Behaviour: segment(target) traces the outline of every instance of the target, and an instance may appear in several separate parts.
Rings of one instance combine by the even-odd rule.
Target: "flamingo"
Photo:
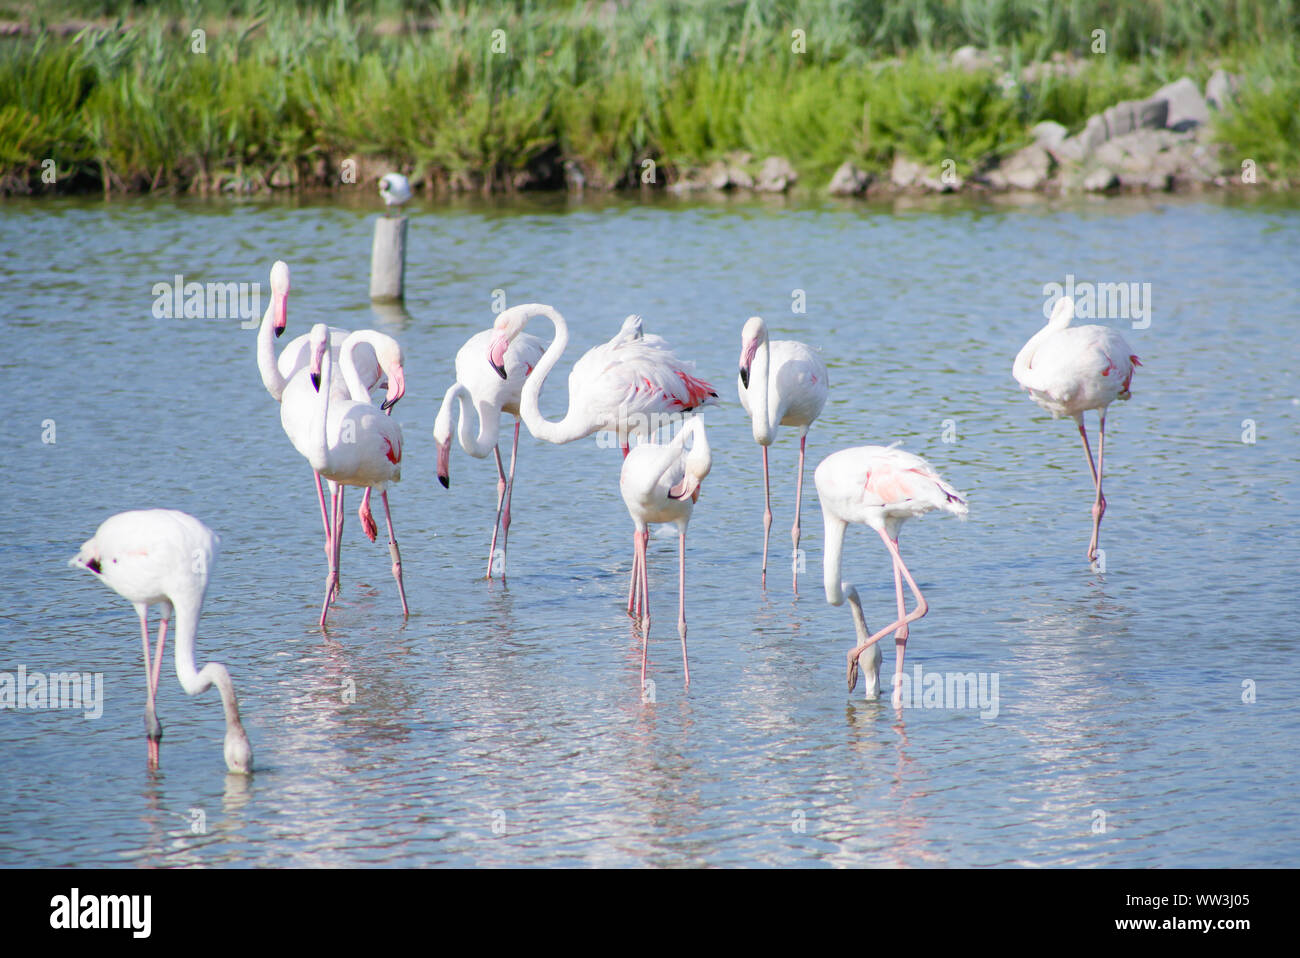
[[[1100,523],[1106,508],[1102,487],[1105,424],[1108,406],[1116,399],[1129,400],[1131,381],[1136,368],[1142,364],[1122,335],[1111,328],[1097,325],[1070,327],[1075,309],[1072,297],[1062,297],[1056,302],[1046,326],[1032,337],[1019,352],[1013,364],[1013,377],[1038,405],[1052,414],[1053,420],[1067,415],[1075,419],[1085,450],[1096,493],[1092,510],[1093,526],[1086,557],[1090,565],[1096,562]],[[1098,409],[1100,420],[1099,452],[1094,463],[1084,423],[1083,412]]]
[[[795,427],[799,430],[800,448],[794,521],[791,533],[795,560],[792,564],[794,591],[797,595],[801,500],[807,431],[822,410],[828,397],[829,383],[827,367],[816,350],[799,341],[769,341],[767,326],[760,317],[751,317],[743,327],[738,390],[742,406],[751,417],[754,440],[762,446],[765,498],[762,585],[765,589],[769,536],[772,519],[768,462],[768,447],[774,439],[778,425]]]
[[[400,207],[412,198],[412,191],[408,179],[400,173],[388,173],[379,182],[379,192],[386,206],[386,215],[391,215],[395,208],[400,214]]]
[[[241,723],[235,691],[227,668],[213,661],[197,671],[193,658],[198,621],[219,539],[208,527],[191,515],[176,510],[152,509],[119,513],[105,520],[68,564],[95,573],[101,581],[135,606],[141,625],[147,692],[145,713],[149,768],[158,767],[162,727],[156,716],[155,704],[168,621],[174,611],[176,616],[175,663],[181,685],[189,695],[197,695],[216,684],[221,696],[226,724],[224,755],[229,772],[250,773],[254,767],[251,746]],[[156,654],[150,668],[150,639],[147,619],[149,605],[159,605],[161,613]]]
[[[555,326],[555,337],[524,384],[520,402],[521,417],[535,438],[557,444],[569,443],[600,431],[617,431],[625,459],[629,452],[629,434],[648,434],[663,416],[680,415],[716,401],[717,393],[711,385],[693,376],[693,365],[676,358],[661,337],[643,335],[640,317],[629,316],[613,339],[588,351],[575,364],[569,376],[569,409],[559,422],[543,419],[538,402],[546,378],[568,345],[568,326],[560,313],[548,305],[532,303],[513,307],[498,314],[488,352],[489,361],[502,379],[508,375],[503,362],[506,350],[532,317],[542,314]]]
[[[494,334],[493,330],[485,330],[471,337],[458,352],[455,359],[456,381],[447,391],[435,422],[433,436],[438,448],[436,474],[444,488],[449,488],[449,468],[454,404],[459,402],[458,438],[463,449],[476,458],[486,458],[490,450],[494,454],[498,471],[496,520],[488,559],[487,578],[492,578],[498,531],[502,537],[502,577],[511,519],[510,507],[520,428],[520,399],[525,378],[537,364],[545,348],[541,339],[525,333],[516,337],[505,353],[506,380],[492,373],[480,360]],[[516,417],[508,480],[497,443],[502,412]],[[467,401],[478,414],[479,427],[477,435],[471,432],[465,408]]]
[[[634,523],[634,560],[627,609],[629,616],[642,618],[643,648],[641,679],[644,688],[647,662],[650,609],[648,594],[647,549],[650,523],[676,523],[679,535],[679,608],[678,629],[682,647],[685,683],[689,685],[686,639],[687,631],[684,608],[685,584],[685,537],[694,504],[699,498],[701,481],[710,473],[712,458],[702,419],[693,415],[668,444],[641,443],[625,457],[620,478],[621,493]],[[684,448],[688,436],[694,436],[689,452]]]
[[[398,586],[404,616],[409,615],[401,568],[400,553],[393,529],[386,485],[401,479],[402,432],[400,426],[371,403],[348,399],[339,400],[332,395],[334,361],[328,343],[328,327],[318,323],[311,332],[312,351],[308,377],[317,396],[311,404],[311,420],[308,429],[291,433],[290,437],[317,474],[333,482],[331,512],[327,529],[332,529],[330,567],[325,600],[322,607],[320,626],[324,629],[329,606],[338,588],[338,569],[342,523],[342,488],[348,485],[379,489],[384,504],[393,574]],[[295,414],[302,406],[294,399]]]
[[[897,677],[902,673],[909,624],[927,614],[929,606],[899,553],[898,536],[902,522],[938,508],[964,519],[969,511],[965,499],[922,458],[894,447],[863,446],[836,451],[821,462],[815,472],[815,482],[823,513],[825,534],[824,589],[828,603],[839,606],[848,598],[858,638],[857,645],[848,654],[848,688],[851,693],[857,685],[859,658],[871,648],[876,649],[867,668],[867,698],[874,699],[879,693],[880,650],[876,642],[891,631],[895,633],[896,649],[894,705],[899,706],[901,687]],[[840,580],[843,542],[847,524],[864,523],[878,532],[892,558],[897,599],[898,619],[874,634],[869,635],[856,587]],[[906,612],[902,584],[904,576],[918,604],[911,613]]]

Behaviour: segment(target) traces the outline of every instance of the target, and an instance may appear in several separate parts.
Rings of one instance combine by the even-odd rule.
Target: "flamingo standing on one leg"
[[[1134,370],[1142,364],[1120,333],[1108,327],[1093,325],[1070,327],[1074,312],[1074,300],[1063,296],[1056,303],[1046,326],[1032,337],[1019,352],[1013,364],[1013,376],[1037,404],[1052,414],[1053,420],[1068,415],[1075,420],[1084,446],[1095,490],[1095,500],[1092,508],[1093,526],[1086,556],[1090,564],[1096,561],[1100,523],[1107,505],[1102,489],[1105,424],[1108,406],[1114,399],[1128,400]],[[1098,409],[1100,420],[1099,451],[1094,465],[1082,414],[1091,409]]]
[[[762,446],[765,498],[762,585],[765,589],[770,527],[772,523],[768,461],[768,447],[774,439],[778,425],[797,427],[801,436],[794,522],[792,528],[793,554],[793,589],[797,593],[801,500],[807,431],[822,411],[828,396],[829,384],[827,368],[816,350],[798,341],[769,341],[766,323],[759,317],[750,317],[742,331],[742,348],[739,366],[739,397],[744,410],[751,415],[754,440]]]
[[[328,329],[323,323],[312,329],[312,357],[308,375],[317,394],[312,409],[312,420],[302,452],[316,472],[335,483],[330,524],[334,531],[329,575],[320,623],[323,630],[329,607],[338,585],[338,567],[342,522],[342,487],[348,485],[379,489],[384,504],[393,574],[397,583],[404,615],[409,615],[402,575],[400,553],[393,529],[387,491],[387,483],[399,481],[401,476],[402,432],[398,424],[370,403],[332,398],[333,370],[334,362],[328,346]]]
[[[524,333],[511,342],[504,359],[507,376],[504,381],[481,361],[494,333],[491,329],[473,335],[458,352],[455,359],[456,381],[447,391],[435,422],[433,436],[438,448],[436,474],[444,488],[449,488],[449,467],[452,436],[452,415],[454,404],[459,401],[458,437],[462,448],[476,458],[486,458],[489,452],[494,453],[498,474],[497,493],[498,503],[487,567],[487,579],[492,577],[498,534],[502,537],[501,576],[505,576],[505,556],[511,519],[511,503],[520,427],[520,400],[525,378],[537,364],[546,345],[537,337]],[[497,443],[502,412],[516,416],[508,479]],[[465,407],[467,401],[477,413],[479,425],[477,436],[471,431]]]
[[[569,443],[601,431],[617,431],[625,458],[629,450],[630,434],[648,435],[664,418],[685,413],[716,401],[717,393],[711,385],[693,376],[694,365],[676,358],[660,337],[643,335],[639,317],[629,316],[614,339],[590,350],[576,362],[569,376],[569,407],[563,419],[557,422],[543,419],[539,406],[540,390],[568,344],[567,323],[558,311],[545,304],[525,304],[507,309],[498,315],[488,350],[488,360],[501,378],[507,377],[504,359],[507,349],[532,317],[542,314],[555,325],[555,337],[525,382],[520,401],[521,418],[536,439],[557,444]]]
[[[404,360],[400,345],[391,336],[372,330],[360,330],[349,334],[337,350],[330,346],[332,359],[336,352],[340,375],[332,377],[331,391],[333,400],[370,404],[367,382],[371,362],[387,381],[387,397],[380,406],[387,414],[405,393]],[[296,372],[283,392],[281,402],[281,422],[286,434],[299,452],[306,456],[314,435],[313,418],[317,395],[308,367],[304,367]],[[329,482],[331,498],[337,493],[340,506],[332,518],[327,510],[320,473],[313,473],[326,538],[325,551],[334,568],[334,591],[338,592],[341,545],[334,540],[341,537],[344,513],[342,491]],[[367,487],[358,512],[364,533],[372,543],[376,539],[377,527],[370,508],[371,490]],[[365,373],[358,369],[358,356]]]
[[[224,756],[230,772],[251,773],[253,764],[251,746],[241,723],[234,688],[226,666],[214,662],[197,671],[193,655],[197,626],[219,538],[199,520],[181,511],[155,509],[124,512],[106,519],[68,564],[95,573],[105,584],[134,605],[140,620],[147,688],[146,723],[149,768],[157,768],[162,728],[156,716],[155,704],[168,621],[174,609],[176,617],[175,660],[178,678],[187,693],[195,696],[215,684],[221,695],[226,723]],[[162,608],[157,647],[151,668],[148,607],[157,604]]]
[[[899,552],[898,535],[902,522],[938,508],[964,518],[969,510],[963,497],[922,458],[894,447],[864,446],[837,451],[822,461],[815,471],[815,481],[823,513],[825,533],[824,586],[827,602],[840,606],[847,596],[854,619],[859,642],[848,654],[848,691],[857,687],[859,659],[870,648],[876,649],[868,669],[867,698],[878,696],[880,655],[877,640],[894,631],[896,644],[894,704],[899,705],[900,683],[909,624],[928,613],[928,605]],[[845,529],[850,522],[867,524],[880,535],[892,558],[897,599],[898,619],[870,636],[855,586],[841,580],[841,559]],[[901,579],[905,578],[918,604],[910,614],[906,612]]]
[[[678,629],[682,647],[685,683],[690,684],[686,642],[687,630],[684,608],[685,582],[685,538],[694,503],[698,500],[701,482],[710,472],[712,459],[702,419],[693,416],[668,444],[641,443],[625,458],[620,479],[621,492],[635,525],[633,575],[628,604],[628,615],[634,615],[634,596],[643,627],[643,648],[641,679],[644,688],[647,663],[650,610],[648,595],[647,549],[650,523],[676,523],[679,534],[679,608]],[[687,436],[694,436],[690,451],[684,450]]]

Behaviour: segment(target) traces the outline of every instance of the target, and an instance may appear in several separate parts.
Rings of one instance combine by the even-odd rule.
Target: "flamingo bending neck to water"
[[[817,351],[801,342],[780,340],[770,342],[766,323],[759,317],[751,317],[743,327],[738,389],[741,405],[751,417],[753,437],[762,447],[765,498],[762,585],[765,589],[770,528],[772,523],[768,461],[768,447],[774,439],[778,425],[793,426],[799,430],[800,446],[794,521],[791,532],[793,545],[792,561],[793,589],[797,595],[801,500],[807,431],[819,415],[828,397],[829,383],[827,368]]]
[[[494,334],[494,330],[485,330],[471,337],[458,352],[455,360],[456,382],[447,390],[435,421],[433,436],[437,447],[437,476],[444,488],[449,488],[453,411],[459,402],[457,434],[462,448],[470,455],[482,459],[493,453],[498,471],[497,511],[487,565],[487,578],[492,578],[495,569],[505,578],[505,561],[511,517],[511,503],[520,427],[520,401],[525,379],[541,358],[545,345],[539,338],[525,333],[516,336],[505,353],[504,361],[507,377],[503,380],[481,360]],[[516,417],[508,478],[505,471],[498,443],[500,420],[504,412]],[[473,432],[466,411],[467,403],[478,415],[478,433]],[[498,532],[501,536],[502,546],[499,564],[497,560]]]
[[[1108,406],[1115,400],[1129,400],[1133,374],[1141,362],[1122,335],[1111,328],[1098,325],[1070,326],[1075,310],[1073,298],[1063,297],[1056,302],[1046,326],[1032,337],[1019,352],[1013,364],[1013,376],[1038,405],[1052,414],[1053,420],[1066,415],[1074,419],[1083,442],[1095,491],[1092,510],[1093,526],[1086,557],[1090,565],[1096,561],[1099,541],[1099,527],[1107,505],[1102,489],[1105,425]],[[1098,410],[1100,419],[1098,456],[1094,464],[1082,413],[1092,409]]]
[[[848,691],[857,687],[859,660],[868,649],[875,649],[867,669],[867,698],[878,696],[881,655],[876,642],[890,632],[895,632],[896,650],[894,705],[900,703],[902,669],[909,624],[928,613],[928,604],[899,553],[898,533],[903,521],[939,509],[964,518],[969,511],[964,498],[922,458],[894,447],[866,446],[837,451],[822,461],[815,470],[815,482],[823,513],[825,534],[824,589],[828,603],[839,606],[848,598],[859,642],[848,654]],[[878,532],[892,558],[899,618],[870,636],[855,586],[841,580],[841,562],[844,536],[848,523],[864,523]],[[911,613],[906,612],[901,579],[905,578],[918,604]]]
[[[176,510],[153,509],[119,513],[104,521],[68,564],[95,573],[101,581],[135,606],[141,627],[147,689],[146,720],[149,768],[158,767],[162,730],[155,704],[168,622],[174,610],[176,619],[175,662],[178,679],[188,695],[197,695],[216,684],[221,696],[226,724],[224,756],[230,772],[251,773],[253,765],[251,745],[241,723],[235,691],[227,668],[213,661],[199,670],[195,667],[194,650],[198,622],[219,537],[193,516]],[[161,615],[156,652],[152,664],[147,616],[149,605],[160,605]]]
[[[687,630],[684,608],[685,582],[685,537],[694,504],[699,498],[701,483],[711,470],[712,458],[702,419],[694,415],[679,431],[672,441],[664,445],[641,443],[625,457],[620,479],[621,493],[634,523],[634,556],[627,611],[629,615],[640,619],[643,633],[641,680],[644,689],[647,663],[650,620],[647,561],[648,527],[651,523],[676,523],[679,535],[679,606],[678,629],[682,647],[685,684],[690,680],[686,644]],[[685,450],[686,439],[693,436],[691,449]]]

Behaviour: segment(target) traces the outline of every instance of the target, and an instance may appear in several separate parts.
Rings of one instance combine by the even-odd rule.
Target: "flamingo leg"
[[[1099,527],[1105,512],[1106,502],[1103,492],[1103,473],[1105,425],[1105,410],[1103,409],[1100,415],[1099,446],[1097,459],[1096,476],[1096,498],[1092,507],[1093,525],[1087,556],[1090,563],[1095,562],[1099,543]]]
[[[892,538],[883,530],[877,530],[894,561],[896,578],[900,571],[917,601],[917,607],[910,613],[905,613],[900,586],[898,593],[900,600],[899,608],[900,618],[861,642],[849,652],[849,684],[850,692],[855,687],[857,675],[857,661],[860,654],[890,632],[895,633],[897,649],[896,668],[901,671],[908,624],[919,619],[928,613],[928,604],[901,557],[896,540]],[[899,690],[896,682],[895,689]]]
[[[326,540],[325,547],[327,562],[331,559],[333,552],[332,542],[333,538],[333,531],[327,508],[320,473],[313,472]]]
[[[766,575],[770,528],[772,523],[773,516],[770,507],[770,490],[768,460],[768,447],[763,445],[762,449],[765,495],[764,530],[764,542],[762,568],[762,588],[766,588]]]
[[[393,529],[387,491],[385,490],[381,493],[389,535],[389,549],[393,562],[392,569],[394,577],[397,583],[404,616],[409,616],[409,610],[405,594],[402,573],[400,553]]]
[[[159,742],[162,736],[162,728],[157,719],[155,710],[156,686],[151,674],[151,646],[147,623],[147,606],[142,605],[138,608],[141,627],[144,665],[147,690],[145,717],[148,759],[148,768],[157,768],[159,759]]]
[[[637,601],[639,597],[639,571],[640,567],[639,534],[634,528],[634,552],[631,575],[629,582],[629,589],[627,607],[627,613],[630,617],[639,618],[639,605]]]
[[[338,583],[337,562],[337,549],[330,549],[330,566],[327,578],[325,598],[321,610],[320,625],[323,632],[326,628],[326,619],[329,608],[337,589]],[[342,506],[341,500],[342,486],[336,484],[331,497],[331,517],[334,529],[333,544],[337,546],[339,535],[339,516]]]
[[[689,668],[687,657],[687,627],[684,608],[685,586],[685,530],[679,534],[679,610],[678,627],[682,648],[685,683],[688,687],[690,681]]]
[[[503,581],[505,577],[505,556],[508,549],[508,535],[511,522],[511,505],[520,429],[520,422],[516,419],[512,448],[510,469],[506,489],[504,508],[502,519],[502,553],[503,561],[501,573]]]
[[[647,546],[649,534],[648,529],[637,532],[637,548],[639,556],[639,589],[644,608],[641,620],[643,632],[643,651],[641,673],[641,683],[644,690],[648,656],[648,642],[650,622],[648,591],[647,552]]]
[[[794,595],[798,595],[798,576],[799,556],[801,497],[805,458],[806,433],[801,437],[797,483],[795,516],[792,531],[793,548],[792,557],[793,587]]]
[[[501,520],[505,494],[507,486],[506,476],[499,448],[494,446],[494,456],[498,471],[497,491],[498,501],[496,516],[488,560],[486,578],[491,579],[493,575],[493,566],[496,553],[496,547]]]

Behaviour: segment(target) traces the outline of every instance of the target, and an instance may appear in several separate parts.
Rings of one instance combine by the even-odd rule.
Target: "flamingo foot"
[[[359,518],[362,526],[362,530],[370,542],[375,542],[377,537],[377,525],[369,506],[368,497],[363,499],[362,503],[358,511]]]
[[[148,767],[152,769],[159,767],[160,751],[160,743],[163,736],[163,729],[152,708],[146,708],[145,715],[146,732],[148,751]]]

